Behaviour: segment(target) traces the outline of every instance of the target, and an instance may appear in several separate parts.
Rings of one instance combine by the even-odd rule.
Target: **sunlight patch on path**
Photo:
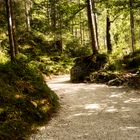
[[[93,109],[97,110],[101,109],[101,106],[98,104],[89,104],[85,106],[85,109]]]

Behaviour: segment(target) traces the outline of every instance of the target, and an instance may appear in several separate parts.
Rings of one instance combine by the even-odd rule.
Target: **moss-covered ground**
[[[18,140],[27,139],[29,135],[30,134],[35,131],[36,131],[37,126],[41,125],[47,122],[49,119],[53,111],[57,108],[58,104],[58,98],[56,94],[52,91],[50,89],[46,84],[40,72],[36,69],[36,70],[32,68],[28,65],[29,64],[16,62],[12,64],[10,63],[1,64],[0,67],[0,140]]]

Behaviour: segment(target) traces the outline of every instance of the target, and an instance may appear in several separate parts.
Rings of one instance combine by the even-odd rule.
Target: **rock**
[[[119,86],[123,85],[123,80],[122,80],[118,78],[115,79],[111,80],[108,82],[109,87],[110,86]]]
[[[107,56],[103,54],[99,54],[95,55],[92,55],[90,56],[77,58],[75,61],[75,65],[72,68],[70,72],[70,78],[72,82],[82,82],[86,79],[85,78],[89,76],[92,72],[100,70],[105,64],[107,61]]]

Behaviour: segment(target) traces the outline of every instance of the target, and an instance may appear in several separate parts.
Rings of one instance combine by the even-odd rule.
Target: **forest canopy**
[[[13,36],[13,39],[15,50],[10,49],[10,54],[15,55],[23,49],[26,41],[26,45],[30,45],[27,47],[34,47],[40,45],[40,49],[52,50],[53,53],[56,45],[61,53],[63,52],[72,57],[83,55],[87,55],[92,53],[91,50],[95,51],[112,53],[111,52],[121,55],[130,54],[128,53],[133,52],[139,49],[139,18],[138,14],[140,3],[139,1],[129,0],[89,0],[23,0],[25,1],[17,0],[6,0],[6,2],[1,0],[0,3],[0,17],[1,21],[0,26],[0,33],[1,47],[5,50],[9,49],[8,44],[8,38],[7,34],[10,27],[8,27],[8,21],[12,23],[12,28],[11,32]],[[40,39],[36,42],[44,44],[37,44],[32,40],[35,39],[33,35]],[[11,21],[9,21],[7,16],[11,16]],[[26,36],[29,35],[29,38]],[[29,39],[27,42],[27,38]],[[15,51],[15,53],[11,51]]]

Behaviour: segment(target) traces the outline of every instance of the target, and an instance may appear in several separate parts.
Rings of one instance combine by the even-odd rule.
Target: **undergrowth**
[[[49,120],[51,113],[58,105],[58,98],[56,94],[52,91],[50,89],[46,84],[38,69],[34,69],[27,63],[21,63],[17,61],[18,62],[12,63],[0,64],[0,140],[22,140],[27,139],[30,134],[36,130],[36,126],[37,126],[41,125]]]
[[[19,39],[20,48],[19,46],[20,54],[17,56],[20,61],[24,61],[30,65],[30,66],[38,69],[43,73],[47,75],[52,75],[68,74],[73,64],[73,58],[69,57],[69,55],[65,53],[60,52],[59,48],[60,46],[55,50],[54,49],[54,45],[55,41],[54,40],[50,41],[47,41],[43,36],[32,33],[28,34],[24,34],[22,35],[20,41]],[[30,37],[30,41],[29,39]]]
[[[73,60],[57,51],[51,50],[52,44],[49,44],[43,37],[36,34],[31,33],[27,34],[26,33],[19,36],[18,45],[19,43],[19,52],[14,63],[10,63],[8,58],[6,54],[7,54],[9,49],[3,53],[4,52],[0,51],[0,106],[0,140],[16,140],[21,140],[28,139],[31,133],[35,132],[38,126],[43,125],[48,121],[53,111],[59,106],[58,99],[57,95],[47,86],[43,78],[43,74],[50,76],[51,75],[56,75],[69,73],[69,70],[73,64]],[[2,47],[6,47],[6,45]]]
[[[140,80],[140,50],[138,50],[133,53],[127,54],[129,55],[125,55],[122,57],[118,58],[115,56],[110,56],[109,60],[106,64],[104,68],[99,70],[100,71],[96,71],[92,73],[91,73],[88,79],[91,82],[101,83],[105,83],[112,86],[118,86],[123,85],[128,86],[132,88],[139,88]]]
[[[132,53],[125,55],[121,55],[117,56],[118,53],[108,55],[104,54],[93,55],[84,57],[80,57],[76,59],[75,64],[72,68],[71,71],[71,82],[81,82],[100,83],[104,83],[108,85],[115,86],[128,86],[132,88],[139,88],[140,82],[140,50],[138,50],[133,53]]]

